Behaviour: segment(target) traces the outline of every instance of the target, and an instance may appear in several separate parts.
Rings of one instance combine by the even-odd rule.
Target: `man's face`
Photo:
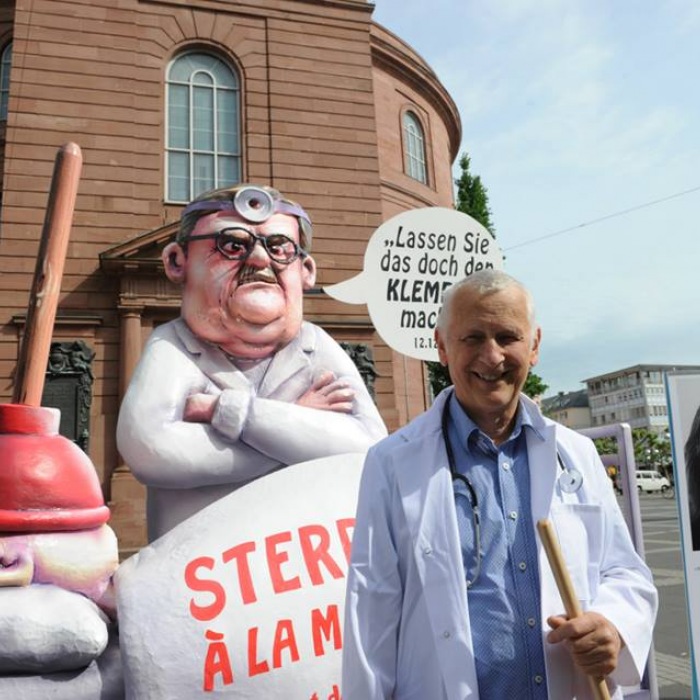
[[[486,434],[490,434],[489,426],[509,424],[516,412],[520,393],[530,368],[537,363],[540,334],[539,328],[533,330],[528,319],[527,305],[524,293],[515,286],[483,296],[466,286],[457,291],[452,301],[450,316],[442,333],[436,329],[436,336],[440,361],[447,365],[458,399],[468,414]]]
[[[214,239],[188,241],[184,263],[182,316],[196,336],[216,344],[233,356],[252,359],[266,357],[292,340],[298,333],[301,325],[303,290],[312,287],[315,280],[315,264],[310,257],[297,259],[287,265],[272,261],[261,243],[257,241],[246,260],[229,260],[218,251]],[[234,227],[243,228],[262,237],[281,233],[299,244],[298,221],[293,217],[277,213],[261,224],[253,225],[231,212],[215,212],[199,219],[191,235],[205,235]]]

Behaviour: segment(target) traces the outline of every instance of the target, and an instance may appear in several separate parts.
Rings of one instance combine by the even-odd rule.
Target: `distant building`
[[[587,390],[583,389],[575,392],[560,392],[555,396],[542,399],[541,406],[545,415],[558,422],[572,429],[578,429],[591,427],[592,423]]]
[[[636,365],[631,367],[592,377],[585,380],[588,392],[592,422],[593,427],[622,422],[626,422],[633,428],[644,428],[663,433],[669,426],[664,380],[665,373],[672,371],[700,371],[700,366],[692,365]]]

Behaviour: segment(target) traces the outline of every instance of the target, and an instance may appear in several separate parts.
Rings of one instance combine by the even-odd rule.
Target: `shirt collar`
[[[536,404],[530,400],[523,400],[522,394],[519,403],[520,410],[519,413],[522,417],[522,425],[528,427],[534,435],[536,435],[541,441],[545,441],[545,436],[543,431],[545,427],[545,421]]]
[[[468,415],[457,399],[454,390],[448,398],[450,414],[456,430],[457,438],[462,445],[470,446],[470,440],[480,435],[489,440],[480,430],[476,424]],[[514,429],[507,441],[516,439],[523,433],[523,429],[527,428],[543,442],[545,439],[542,429],[544,422],[536,408],[532,408],[521,398],[519,402]]]

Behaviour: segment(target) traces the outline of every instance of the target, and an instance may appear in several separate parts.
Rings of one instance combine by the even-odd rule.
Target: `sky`
[[[587,378],[639,364],[700,364],[700,3],[695,0],[436,0],[376,0],[373,19],[411,45],[431,66],[456,103],[462,120],[462,148],[471,157],[471,170],[486,185],[496,238],[505,256],[505,270],[524,283],[534,296],[543,341],[536,371],[549,386],[545,396],[582,389]]]

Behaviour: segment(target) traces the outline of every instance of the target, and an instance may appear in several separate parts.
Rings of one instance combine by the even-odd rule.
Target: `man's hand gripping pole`
[[[565,608],[565,612],[570,619],[581,616],[582,611],[568,571],[553,527],[550,521],[545,519],[537,521],[537,528]],[[610,695],[604,678],[599,679],[589,676],[594,696],[598,700],[610,700]]]

